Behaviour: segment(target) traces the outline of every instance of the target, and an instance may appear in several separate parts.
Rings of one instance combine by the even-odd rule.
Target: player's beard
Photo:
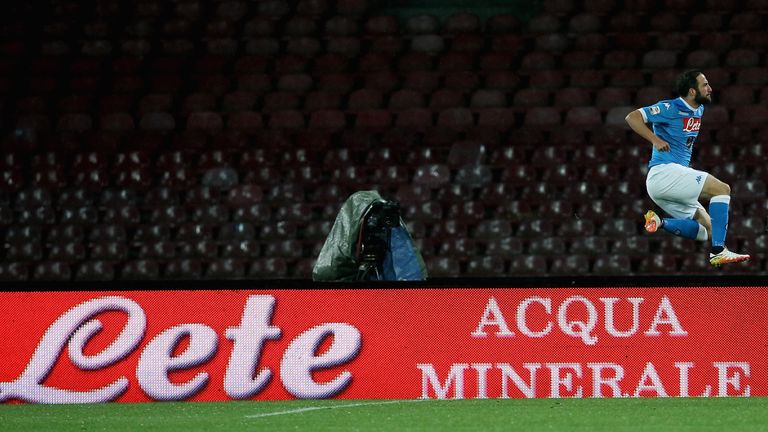
[[[704,96],[700,91],[696,89],[695,92],[696,90],[695,102],[702,105],[707,104],[712,102],[711,96]]]

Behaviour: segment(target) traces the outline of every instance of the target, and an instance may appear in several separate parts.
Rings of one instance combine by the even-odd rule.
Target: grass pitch
[[[768,398],[754,398],[612,399],[457,400],[444,401],[426,400],[379,401],[341,400],[260,402],[101,404],[91,405],[0,405],[0,423],[3,431],[163,431],[268,431],[291,430],[324,431],[606,431],[768,431]]]

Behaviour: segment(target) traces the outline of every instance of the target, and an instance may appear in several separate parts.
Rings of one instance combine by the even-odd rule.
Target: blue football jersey
[[[695,110],[681,98],[676,99],[664,100],[653,105],[641,108],[641,113],[645,121],[652,124],[653,132],[670,145],[670,152],[658,152],[654,146],[649,167],[661,164],[676,163],[685,166],[689,166],[694,143],[698,135],[705,106],[701,105]]]

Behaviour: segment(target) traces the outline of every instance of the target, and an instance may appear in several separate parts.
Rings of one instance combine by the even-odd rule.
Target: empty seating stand
[[[414,15],[386,13],[374,2],[361,0],[307,1],[140,3],[112,0],[74,26],[62,6],[28,24],[28,35],[5,25],[0,64],[0,120],[8,133],[2,140],[0,196],[0,280],[47,280],[306,278],[340,205],[354,190],[373,189],[399,200],[433,277],[534,275],[709,274],[706,262],[688,257],[697,248],[661,235],[650,237],[641,228],[641,211],[653,205],[642,188],[650,147],[628,129],[623,117],[632,110],[674,96],[671,81],[682,68],[702,67],[715,91],[715,104],[708,106],[693,161],[732,185],[731,235],[736,247],[761,248],[765,221],[765,200],[766,68],[763,1],[710,2],[691,12],[692,1],[634,2],[631,14],[614,0],[546,0],[529,20],[505,13],[488,16],[465,10],[445,16],[422,11]]]

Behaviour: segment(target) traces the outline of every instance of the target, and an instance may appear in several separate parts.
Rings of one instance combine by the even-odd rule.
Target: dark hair
[[[680,97],[687,97],[689,88],[698,89],[697,77],[704,72],[698,69],[691,69],[684,72],[677,77],[675,84],[675,88],[678,93]]]

